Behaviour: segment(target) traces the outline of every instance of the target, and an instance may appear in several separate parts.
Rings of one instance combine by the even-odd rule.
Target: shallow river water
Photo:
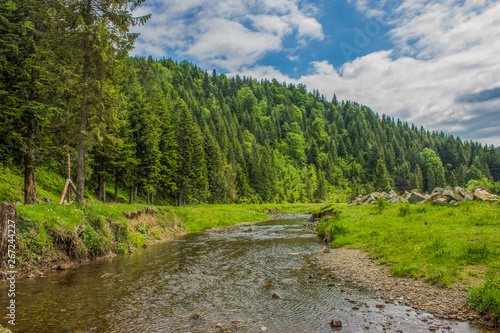
[[[190,234],[169,242],[160,243],[131,255],[95,261],[67,271],[54,272],[43,278],[18,281],[16,300],[16,327],[10,327],[14,332],[218,332],[333,332],[328,322],[335,319],[343,322],[342,332],[382,332],[385,325],[387,332],[429,332],[429,327],[435,324],[449,325],[450,329],[441,329],[437,332],[485,332],[480,328],[463,323],[436,320],[430,314],[418,314],[404,306],[388,304],[381,310],[375,307],[381,301],[372,293],[359,289],[355,285],[331,279],[327,271],[319,270],[310,257],[324,246],[309,227],[305,216],[290,219],[273,220],[250,226],[240,226],[225,230]],[[0,304],[2,309],[6,309],[6,284],[0,284]],[[354,303],[364,303],[359,310],[352,310]],[[2,314],[0,323],[7,327],[7,320]],[[281,298],[271,297],[276,292]]]

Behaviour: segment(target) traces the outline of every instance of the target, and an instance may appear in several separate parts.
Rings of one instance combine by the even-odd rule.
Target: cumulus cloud
[[[321,24],[310,14],[315,11],[312,5],[302,6],[298,0],[222,0],[218,1],[202,0],[158,0],[145,3],[137,14],[153,13],[152,17],[146,26],[137,27],[135,32],[141,32],[141,37],[136,46],[134,54],[161,56],[172,52],[177,56],[189,56],[203,66],[217,66],[230,72],[253,64],[270,52],[282,51],[282,42],[285,37],[293,36],[301,46],[311,40],[323,40],[324,36]]]
[[[442,130],[459,136],[466,141],[470,139],[485,143],[500,145],[500,100],[499,96],[500,66],[498,59],[500,52],[500,4],[479,0],[454,1],[446,0],[441,2],[408,0],[401,2],[396,6],[392,2],[391,13],[383,12],[391,5],[390,1],[379,1],[375,7],[365,0],[357,0],[356,5],[369,17],[382,17],[393,25],[390,35],[396,46],[393,50],[375,52],[346,63],[337,69],[326,60],[313,62],[310,74],[297,78],[291,78],[267,67],[245,68],[244,72],[256,78],[280,77],[280,81],[304,83],[311,89],[317,89],[330,98],[335,93],[338,98],[352,100],[371,107],[377,113],[390,115],[432,130]]]

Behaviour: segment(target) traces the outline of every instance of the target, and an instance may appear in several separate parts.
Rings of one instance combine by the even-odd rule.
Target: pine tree
[[[177,187],[177,202],[179,206],[190,202],[202,201],[205,199],[208,183],[206,175],[206,167],[205,154],[203,148],[203,141],[200,130],[185,102],[181,100],[176,103],[176,112],[179,117],[179,121],[177,134],[178,150],[178,157],[179,155],[178,166],[174,179]]]
[[[427,173],[427,177],[426,188],[428,192],[432,192],[433,190],[436,186],[436,179],[434,171],[432,168],[428,168]]]
[[[74,35],[72,47],[76,61],[81,68],[81,99],[79,111],[79,132],[77,161],[78,165],[76,200],[82,203],[84,198],[85,172],[86,165],[85,156],[88,138],[88,122],[93,112],[101,113],[105,104],[102,100],[102,93],[108,90],[104,87],[108,83],[120,61],[117,56],[124,56],[132,47],[134,42],[138,35],[128,33],[129,27],[138,24],[143,24],[149,19],[150,14],[136,19],[132,15],[132,11],[146,0],[86,0],[80,1],[70,0],[69,7],[75,15],[69,20],[75,23],[71,28]]]
[[[424,189],[424,181],[422,172],[420,166],[417,164],[415,168],[414,174],[415,174],[417,181],[417,185],[419,185],[415,188],[420,192],[422,192]]]
[[[40,157],[39,151],[43,148],[47,149],[53,136],[52,132],[46,130],[61,103],[61,93],[65,88],[66,76],[59,74],[67,69],[62,66],[60,59],[66,58],[60,52],[62,39],[67,38],[64,29],[57,29],[62,23],[61,15],[62,5],[57,1],[14,0],[16,1],[3,1],[0,5],[0,135],[0,145],[10,150],[10,155],[24,162],[24,190],[25,204],[36,204],[36,166]]]
[[[375,179],[373,184],[374,188],[380,191],[382,191],[389,192],[391,188],[390,183],[390,178],[388,173],[386,167],[384,160],[380,159],[379,159],[377,163],[377,166],[375,172]]]
[[[318,173],[318,183],[317,188],[314,195],[316,202],[323,202],[327,199],[328,191],[328,187],[327,182],[325,178],[325,174],[321,169]]]

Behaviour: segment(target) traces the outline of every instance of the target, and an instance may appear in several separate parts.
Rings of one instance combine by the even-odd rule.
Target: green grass
[[[14,202],[23,200],[21,193],[21,191],[24,186],[24,180],[23,176],[14,172],[8,168],[4,167],[0,164],[0,202]]]
[[[495,279],[490,279],[486,281],[481,285],[476,287],[472,287],[469,292],[467,296],[468,305],[479,313],[487,315],[491,315],[496,318],[500,320],[500,277]]]
[[[254,210],[244,205],[198,205],[196,206],[190,206],[174,207],[173,210],[187,229],[193,231],[207,229],[215,227],[224,227],[233,225],[238,223],[264,220],[268,218],[267,214],[257,212]]]
[[[318,226],[318,234],[332,242],[333,247],[349,247],[365,249],[382,263],[390,264],[393,275],[420,277],[440,285],[450,285],[459,280],[469,283],[479,280],[500,276],[500,203],[463,202],[458,206],[434,206],[429,204],[411,205],[387,205],[381,212],[378,206],[355,206],[339,205],[342,214],[326,220]]]
[[[188,230],[193,231],[208,229],[215,227],[224,227],[233,225],[244,222],[249,222],[265,220],[270,217],[264,212],[287,213],[304,213],[316,209],[325,204],[231,204],[227,205],[202,205],[175,207],[167,207],[173,210]]]

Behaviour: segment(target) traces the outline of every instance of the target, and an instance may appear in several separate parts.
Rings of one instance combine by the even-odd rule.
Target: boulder
[[[376,202],[376,199],[375,199],[373,194],[369,196],[364,202],[365,204],[370,203]]]
[[[427,198],[423,195],[417,192],[413,192],[412,190],[412,193],[409,199],[408,198],[408,202],[413,203],[419,203],[425,201]]]
[[[476,189],[473,193],[474,200],[475,199],[481,201],[495,202],[498,201],[498,195],[494,195],[492,194],[488,191],[484,189]]]
[[[459,194],[460,196],[465,197],[465,193],[464,189],[458,186],[454,188],[455,192]]]
[[[442,192],[443,196],[446,196],[453,200],[458,201],[462,200],[463,197],[457,192],[456,193],[454,189],[446,189]]]
[[[445,197],[441,197],[437,199],[436,202],[442,204],[448,204],[448,199]]]
[[[443,192],[444,190],[444,189],[440,187],[436,187],[432,192],[432,193]]]
[[[40,198],[41,201],[46,203],[50,203],[54,200],[53,199],[47,196]]]
[[[275,299],[279,299],[282,297],[276,292],[275,291],[272,295],[272,298]]]

